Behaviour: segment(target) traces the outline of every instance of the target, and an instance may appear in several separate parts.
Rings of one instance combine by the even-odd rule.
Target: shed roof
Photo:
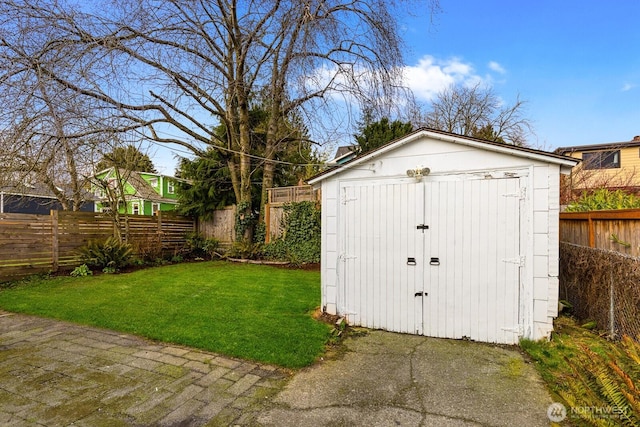
[[[564,155],[525,147],[521,147],[498,142],[489,141],[451,133],[427,128],[421,128],[403,137],[390,142],[376,149],[355,158],[341,165],[326,170],[316,175],[308,180],[309,184],[315,184],[364,162],[371,160],[397,148],[405,145],[424,137],[464,145],[481,149],[534,160],[560,165],[562,173],[569,173],[572,167],[577,164],[580,160]]]

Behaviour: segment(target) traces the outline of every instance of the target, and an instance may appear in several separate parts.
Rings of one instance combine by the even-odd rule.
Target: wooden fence
[[[560,241],[588,247],[614,251],[635,257],[640,257],[640,209],[579,212],[564,212],[560,214]]]
[[[78,249],[92,240],[103,240],[115,233],[115,226],[111,217],[105,214],[85,212],[51,211],[51,215],[9,214],[0,214],[0,281],[5,281],[29,275],[73,267],[79,265]],[[127,239],[135,247],[137,242],[150,241],[165,252],[177,251],[184,246],[186,234],[197,231],[194,219],[160,212],[157,216],[127,216],[129,233]],[[127,226],[121,224],[123,234]]]
[[[199,217],[197,226],[198,232],[206,238],[213,238],[218,240],[223,247],[229,247],[235,240],[235,220],[236,206],[233,205],[214,211],[212,218],[206,220]]]

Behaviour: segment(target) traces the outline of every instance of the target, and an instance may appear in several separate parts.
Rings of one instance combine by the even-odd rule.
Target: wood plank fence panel
[[[80,264],[78,249],[90,241],[103,240],[114,234],[114,222],[109,216],[101,213],[57,211],[52,211],[52,215],[7,214],[0,214],[0,281],[11,280],[33,274],[55,271],[59,268],[70,268]],[[156,216],[129,216],[130,234],[128,240],[133,243],[137,240],[151,239],[167,253],[175,252],[184,246],[187,234],[196,231],[196,221],[190,218],[167,214],[163,214]]]
[[[51,269],[52,253],[51,217],[46,215],[6,214],[0,214],[0,269],[9,279],[25,274],[35,274],[45,272]]]
[[[596,211],[588,212],[565,212],[560,214],[560,241],[578,245],[614,251],[640,258],[640,209],[628,209],[626,210]]]
[[[235,240],[235,204],[234,206],[230,206],[214,211],[212,218],[205,220],[201,218],[198,219],[197,227],[198,233],[202,234],[205,238],[217,239],[224,246],[231,245]]]

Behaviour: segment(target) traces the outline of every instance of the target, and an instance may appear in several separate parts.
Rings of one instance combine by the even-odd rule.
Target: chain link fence
[[[572,312],[581,322],[596,321],[596,328],[613,338],[619,338],[625,334],[640,339],[640,258],[638,258],[612,251],[560,242],[560,297],[573,305]]]

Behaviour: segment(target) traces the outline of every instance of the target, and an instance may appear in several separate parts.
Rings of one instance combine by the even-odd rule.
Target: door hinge
[[[344,262],[346,262],[346,260],[355,259],[359,258],[356,256],[349,256],[343,253],[341,255],[340,253],[339,259]]]
[[[354,197],[350,198],[346,196],[348,195],[346,193],[342,195],[341,200],[341,204],[345,205],[349,202],[358,200],[358,199]]]
[[[515,264],[519,266],[520,267],[524,267],[525,265],[525,256],[518,256],[520,257],[503,259],[500,261],[507,263]]]
[[[501,330],[515,333],[520,337],[524,336],[524,326],[520,324],[514,327],[502,327]]]
[[[510,193],[502,194],[503,197],[515,197],[521,200],[526,198],[526,187],[519,187],[518,191],[513,193]]]

